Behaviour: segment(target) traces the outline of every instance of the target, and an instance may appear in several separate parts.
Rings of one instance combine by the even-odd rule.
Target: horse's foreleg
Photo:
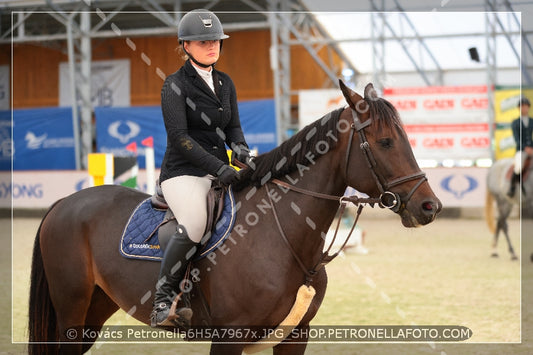
[[[308,337],[309,333],[309,325],[302,326],[296,327],[284,341],[277,345],[273,349],[273,355],[303,355],[307,346]]]

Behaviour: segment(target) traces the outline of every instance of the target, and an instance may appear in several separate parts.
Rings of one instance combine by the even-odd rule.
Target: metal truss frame
[[[73,106],[73,120],[78,121],[78,112],[81,117],[79,157],[82,157],[78,167],[85,167],[84,157],[91,151],[93,137],[91,131],[92,110],[90,96],[90,61],[91,55],[90,38],[157,36],[174,34],[184,8],[194,6],[220,11],[249,11],[263,15],[246,22],[223,21],[226,30],[271,29],[270,61],[273,73],[278,142],[285,140],[291,130],[296,128],[297,117],[292,117],[291,98],[298,93],[291,87],[291,46],[303,46],[327,77],[324,87],[336,87],[341,69],[349,69],[354,75],[352,80],[356,81],[360,73],[339,47],[340,42],[358,41],[347,39],[339,40],[332,38],[300,0],[229,0],[198,1],[194,0],[102,0],[95,2],[88,0],[73,2],[69,0],[23,1],[3,1],[0,11],[5,13],[6,7],[12,14],[12,25],[0,34],[0,43],[39,42],[43,44],[66,40],[70,68],[74,84],[75,95],[78,99]],[[443,85],[443,68],[427,46],[426,39],[413,24],[400,0],[367,0],[372,12],[371,23],[372,29],[373,81],[376,88],[383,88],[387,82],[385,62],[385,41],[397,41],[426,85]],[[516,36],[521,36],[522,53],[533,54],[533,48],[527,34],[520,30],[520,21],[514,12],[511,0],[484,0],[487,20],[485,35],[487,42],[487,85],[492,88],[496,82],[496,37],[503,34],[512,48],[513,54],[521,64],[522,77],[525,85],[533,85],[531,74],[527,71],[528,65],[520,58],[525,58],[516,47]],[[159,21],[147,27],[141,21],[136,26],[122,29],[112,25],[118,14],[132,8],[141,9]],[[59,30],[55,33],[29,33],[26,25],[36,18],[35,14],[44,14],[64,25],[64,31]],[[388,20],[390,16],[397,16],[403,25],[401,30],[392,27]],[[508,11],[507,28],[495,11]],[[99,20],[91,25],[87,11],[97,12]],[[343,61],[340,69],[332,59],[334,52]],[[323,60],[319,53],[325,47],[328,51],[328,60]],[[509,30],[509,23],[514,24],[513,30]]]

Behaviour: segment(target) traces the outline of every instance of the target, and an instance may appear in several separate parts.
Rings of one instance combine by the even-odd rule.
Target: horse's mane
[[[250,185],[258,186],[262,185],[271,179],[279,178],[296,170],[299,164],[307,166],[312,162],[305,156],[310,153],[314,155],[316,159],[326,152],[323,150],[330,150],[335,147],[337,139],[337,120],[344,108],[340,108],[331,112],[300,130],[299,132],[276,148],[269,152],[260,155],[254,159],[255,169],[247,168],[242,172],[240,181],[234,185],[234,190],[238,191]]]
[[[334,148],[338,139],[337,134],[337,122],[344,108],[340,108],[329,113],[305,127],[292,137],[270,152],[260,155],[254,159],[255,169],[247,168],[242,172],[240,181],[234,185],[234,190],[238,191],[250,185],[260,186],[272,179],[279,178],[291,173],[297,169],[299,164],[307,166],[312,162],[305,156],[310,153],[314,155],[314,160],[326,153],[322,150],[328,147],[327,151]],[[385,99],[374,96],[365,88],[365,101],[368,105],[369,116],[373,118],[372,125],[377,125],[374,129],[383,132],[387,129],[391,130],[395,126],[402,126],[399,114],[393,105]]]

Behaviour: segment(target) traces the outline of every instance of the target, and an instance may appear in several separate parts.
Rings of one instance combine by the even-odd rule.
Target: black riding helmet
[[[183,41],[205,41],[220,40],[220,48],[222,48],[222,40],[230,37],[224,33],[222,25],[217,16],[211,11],[204,9],[197,9],[189,12],[182,17],[178,27],[178,40],[186,54],[197,64],[205,68],[212,66],[210,65],[206,65],[199,62],[188,53],[183,46]]]
[[[528,98],[524,96],[522,96],[518,104],[518,108],[519,107],[523,105],[531,106],[530,102]]]

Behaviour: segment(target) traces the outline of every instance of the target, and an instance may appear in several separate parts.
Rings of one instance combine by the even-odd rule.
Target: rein
[[[282,227],[267,183],[265,185],[269,201],[278,229],[283,240],[305,275],[306,283],[308,287],[319,270],[333,260],[344,248],[352,235],[365,204],[369,204],[372,206],[377,203],[381,208],[390,208],[393,212],[398,213],[405,209],[408,202],[414,193],[427,179],[425,172],[419,172],[395,179],[391,181],[387,181],[376,172],[377,163],[365,134],[363,130],[371,124],[371,119],[361,123],[355,110],[351,108],[353,122],[351,125],[351,130],[345,160],[345,176],[347,176],[349,161],[354,134],[357,132],[360,139],[360,147],[377,186],[380,192],[379,198],[366,198],[355,195],[349,196],[337,196],[325,194],[300,188],[278,179],[273,179],[271,182],[283,188],[302,194],[322,199],[338,201],[339,205],[337,213],[339,216],[333,239],[327,248],[325,252],[322,252],[318,261],[311,269],[307,268],[288,239]],[[334,254],[329,254],[336,239],[340,225],[341,218],[344,213],[347,203],[352,203],[358,207],[355,220],[341,247]],[[415,179],[419,179],[418,183],[413,187],[406,197],[402,199],[399,194],[388,190],[389,189]]]
[[[346,245],[352,235],[365,204],[369,204],[373,207],[376,203],[382,208],[388,208],[398,214],[404,209],[414,193],[427,179],[426,174],[422,171],[388,181],[376,172],[377,162],[372,152],[364,131],[372,122],[371,118],[362,123],[359,119],[355,110],[350,107],[353,119],[345,160],[345,176],[347,176],[350,155],[355,132],[359,134],[360,147],[380,193],[379,198],[366,198],[355,195],[349,196],[336,196],[303,189],[275,178],[270,182],[282,188],[313,197],[328,200],[339,201],[339,207],[337,212],[339,216],[333,239],[325,251],[321,255],[317,263],[310,269],[306,267],[287,237],[280,222],[267,182],[265,186],[267,194],[280,235],[305,275],[306,283],[308,287],[320,269],[336,258]],[[345,210],[347,203],[352,203],[358,207],[355,220],[341,247],[334,254],[329,254],[336,239],[340,225],[341,218]],[[417,179],[419,180],[404,199],[399,194],[389,190],[390,188]],[[248,166],[237,161],[239,168]]]

